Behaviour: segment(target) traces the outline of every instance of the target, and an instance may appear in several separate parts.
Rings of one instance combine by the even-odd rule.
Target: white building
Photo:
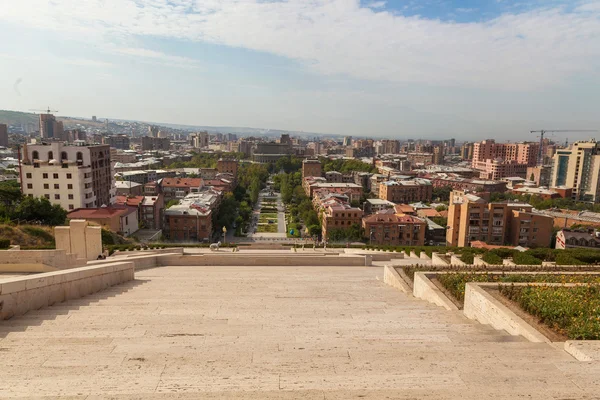
[[[58,141],[48,145],[24,145],[22,149],[22,156],[20,164],[21,186],[23,194],[34,197],[46,197],[52,204],[58,204],[67,210],[98,207],[111,204],[115,199],[116,194],[110,160],[110,145],[85,146],[82,142],[75,145],[65,145]]]

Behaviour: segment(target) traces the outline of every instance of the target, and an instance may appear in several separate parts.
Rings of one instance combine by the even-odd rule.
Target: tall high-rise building
[[[204,148],[209,146],[209,136],[208,132],[204,131],[202,132],[194,133],[189,135],[190,145],[195,148]]]
[[[433,164],[440,165],[444,164],[444,147],[441,145],[435,145],[433,149]]]
[[[461,146],[460,153],[460,155],[463,160],[471,160],[473,157],[474,143],[466,142]]]
[[[56,119],[53,114],[39,114],[40,126],[40,133],[42,138],[51,138],[55,137],[58,130],[57,123]]]
[[[381,154],[398,154],[400,151],[400,142],[397,140],[390,140],[386,139],[380,141],[379,149],[378,153]]]
[[[600,202],[600,144],[593,140],[586,142],[574,142],[569,149],[561,149],[557,150],[553,158],[553,164],[550,185],[554,187],[565,186],[573,189],[572,196],[573,200]]]
[[[343,146],[351,146],[352,144],[352,136],[345,136],[343,139]]]
[[[5,124],[0,124],[0,146],[7,147],[8,147],[8,126]]]
[[[155,126],[149,126],[148,129],[148,136],[153,137],[158,137],[159,129],[159,127]]]
[[[118,135],[109,136],[107,139],[108,139],[108,143],[112,148],[124,150],[129,150],[130,148],[130,140],[129,136],[122,134]]]
[[[24,145],[21,154],[21,188],[24,195],[36,197],[46,197],[51,203],[60,204],[65,210],[99,207],[112,204],[116,193],[111,166],[110,145],[96,145],[92,146],[66,145],[59,142],[54,142],[49,145]]]

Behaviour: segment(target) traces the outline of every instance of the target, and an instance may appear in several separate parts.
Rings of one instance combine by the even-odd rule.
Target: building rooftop
[[[193,187],[197,188],[203,185],[203,178],[163,178],[161,182],[161,186],[166,187],[174,187],[178,188]]]
[[[89,208],[82,208],[76,209],[68,213],[67,216],[68,219],[100,219],[109,218],[115,216],[124,216],[133,213],[137,212],[136,208],[132,207],[124,206],[113,206],[109,207]]]

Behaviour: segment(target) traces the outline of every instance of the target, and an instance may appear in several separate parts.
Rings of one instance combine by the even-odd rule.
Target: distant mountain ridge
[[[313,137],[323,137],[334,138],[343,136],[341,135],[319,133],[262,128],[223,126],[202,126],[179,124],[151,122],[146,121],[112,118],[108,118],[109,121],[122,122],[135,122],[144,124],[162,126],[170,128],[191,131],[207,131],[211,133],[232,133],[247,136],[257,135],[258,136],[277,136],[288,133],[296,136]],[[39,113],[34,113],[6,110],[0,110],[0,123],[19,126],[23,124],[33,123],[38,124]],[[92,123],[91,119],[87,118],[66,116],[61,116],[57,115],[57,119],[68,118]],[[102,121],[106,117],[98,117],[98,121]]]

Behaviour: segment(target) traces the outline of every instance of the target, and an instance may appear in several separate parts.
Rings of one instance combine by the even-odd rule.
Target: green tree
[[[439,201],[449,201],[452,188],[451,186],[444,186],[442,187],[437,187],[433,189],[433,198],[438,200]]]

